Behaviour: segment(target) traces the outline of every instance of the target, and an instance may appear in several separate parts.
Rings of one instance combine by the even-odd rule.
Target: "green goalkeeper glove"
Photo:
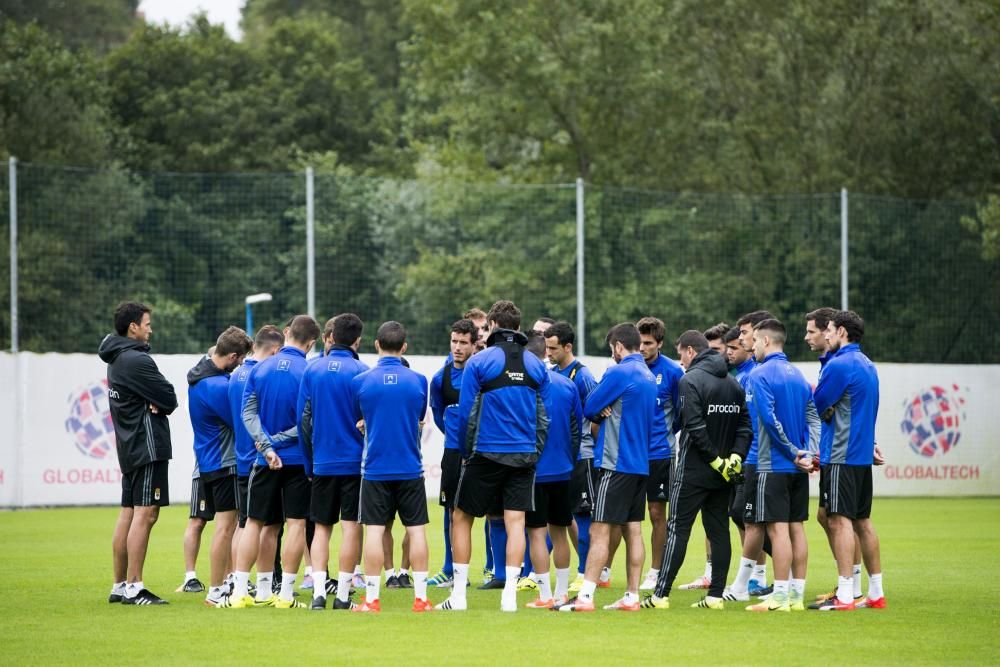
[[[717,456],[709,465],[713,469],[721,475],[726,482],[729,482],[729,479],[727,467],[727,461]]]
[[[738,484],[743,483],[742,466],[742,459],[740,455],[735,453],[732,453],[725,462],[725,468],[726,472],[723,476],[729,481]]]

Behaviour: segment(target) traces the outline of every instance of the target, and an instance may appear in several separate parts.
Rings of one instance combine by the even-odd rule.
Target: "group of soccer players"
[[[746,602],[749,611],[804,610],[807,549],[803,524],[808,515],[808,474],[820,470],[821,500],[817,516],[827,533],[839,573],[837,588],[807,606],[832,611],[884,607],[878,539],[871,523],[871,466],[882,462],[873,438],[879,386],[874,364],[859,349],[865,326],[857,313],[821,308],[806,315],[806,341],[820,356],[821,376],[814,390],[783,353],[787,328],[764,310],[747,314],[736,325],[682,333],[674,345],[680,364],[662,354],[666,326],[653,316],[612,327],[605,340],[615,361],[599,381],[574,355],[575,333],[568,323],[542,318],[522,333],[520,310],[510,301],[497,301],[487,314],[475,308],[451,326],[449,358],[429,382],[405,364],[406,331],[397,321],[383,323],[374,336],[379,363],[371,369],[358,359],[364,323],[354,314],[340,314],[321,330],[312,316],[296,315],[285,328],[263,327],[253,340],[232,326],[187,376],[198,480],[191,513],[194,526],[207,505],[217,522],[211,549],[211,577],[206,604],[222,608],[269,607],[326,609],[329,594],[333,609],[378,613],[382,572],[395,515],[406,529],[405,558],[412,567],[413,611],[466,610],[474,519],[487,517],[485,536],[491,575],[481,588],[502,588],[500,610],[517,612],[516,592],[530,587],[539,593],[526,607],[581,613],[594,610],[596,588],[610,586],[611,561],[624,541],[628,576],[624,595],[605,610],[666,609],[695,518],[700,511],[708,542],[706,575],[681,588],[706,588],[707,596],[691,606],[722,610],[724,600]],[[429,579],[421,434],[428,403],[436,426],[445,434],[440,497],[444,518],[444,567]],[[310,606],[295,599],[296,576],[308,542],[313,596]],[[740,531],[743,555],[729,587],[730,518]],[[328,577],[329,547],[335,523],[341,526],[337,578]],[[652,525],[650,569],[642,576],[646,556],[641,527],[648,507]],[[429,601],[428,586],[450,589],[450,596],[435,606]],[[579,575],[570,583],[571,543],[579,555]],[[773,558],[774,584],[766,587],[765,552]],[[861,596],[861,559],[869,572],[868,596]],[[280,539],[280,587],[272,572]],[[324,355],[306,358],[320,338]],[[364,584],[364,598],[352,600],[351,590]],[[256,587],[249,580],[256,564]]]

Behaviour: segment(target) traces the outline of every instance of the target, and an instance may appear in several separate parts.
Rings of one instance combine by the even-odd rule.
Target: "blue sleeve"
[[[848,387],[850,376],[850,368],[845,364],[832,361],[824,367],[814,394],[814,401],[819,415],[825,421],[829,421],[830,416],[826,415],[827,411],[839,401]]]
[[[296,407],[297,427],[307,463],[311,463],[313,450],[312,427],[311,385],[309,381],[309,374],[305,373],[300,383]]]
[[[431,408],[435,424],[442,433],[445,433],[444,414],[444,400],[442,391],[443,373],[451,371],[446,365],[437,373],[433,377],[429,388]]]
[[[609,406],[625,392],[627,377],[625,373],[615,373],[613,367],[605,373],[601,382],[596,385],[590,393],[584,403],[584,416],[592,422],[599,423],[602,419],[600,413],[603,409]]]
[[[748,379],[748,384],[753,396],[753,404],[758,417],[758,425],[766,430],[775,446],[774,449],[793,462],[794,462],[800,448],[791,442],[782,423],[776,412],[777,408],[775,398],[767,377],[762,373],[751,373]]]
[[[475,363],[476,356],[467,364],[463,377],[462,388],[460,395],[457,432],[458,436],[458,446],[463,458],[467,458],[471,450],[470,436],[468,432],[469,421],[472,409],[480,392],[481,382],[479,376],[479,364]]]
[[[806,412],[806,431],[804,441],[808,443],[808,450],[812,453],[818,455],[821,432],[821,425],[817,410],[813,399],[810,397],[807,403]]]
[[[571,436],[572,440],[571,444],[573,453],[573,461],[577,459],[582,444],[583,432],[583,411],[582,404],[579,398],[578,392],[574,391],[571,393],[572,399],[572,409],[571,414],[573,418],[573,422],[571,425]]]
[[[273,443],[270,436],[263,427],[260,420],[258,408],[258,399],[255,386],[255,372],[251,372],[245,387],[242,402],[243,407],[241,417],[244,425],[259,451],[263,453],[272,448]]]

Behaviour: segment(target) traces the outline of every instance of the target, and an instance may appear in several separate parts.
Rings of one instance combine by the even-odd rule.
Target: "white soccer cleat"
[[[658,576],[651,571],[648,571],[645,577],[638,590],[648,591],[649,590],[654,590],[656,586]]]

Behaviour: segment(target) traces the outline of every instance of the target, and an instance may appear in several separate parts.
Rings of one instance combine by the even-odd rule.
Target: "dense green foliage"
[[[1000,6],[988,0],[724,2],[587,0],[575,3],[414,0],[248,0],[238,42],[200,16],[181,29],[142,24],[129,0],[0,2],[0,158],[19,157],[20,335],[24,349],[91,351],[117,298],[140,297],[156,306],[158,350],[191,351],[202,348],[228,323],[241,321],[243,295],[266,290],[276,295],[258,316],[273,321],[305,308],[305,164],[316,173],[317,307],[321,318],[350,308],[370,322],[392,317],[408,323],[414,352],[442,352],[447,324],[465,309],[506,295],[521,303],[527,315],[575,319],[575,195],[571,187],[535,185],[586,179],[587,346],[597,353],[609,324],[651,313],[664,317],[672,334],[764,307],[795,323],[812,307],[839,303],[839,188],[851,190],[851,304],[869,321],[869,350],[882,361],[1000,362],[995,347],[983,344],[1000,325],[996,206],[1000,175]],[[0,278],[0,346],[9,342],[7,271]]]

